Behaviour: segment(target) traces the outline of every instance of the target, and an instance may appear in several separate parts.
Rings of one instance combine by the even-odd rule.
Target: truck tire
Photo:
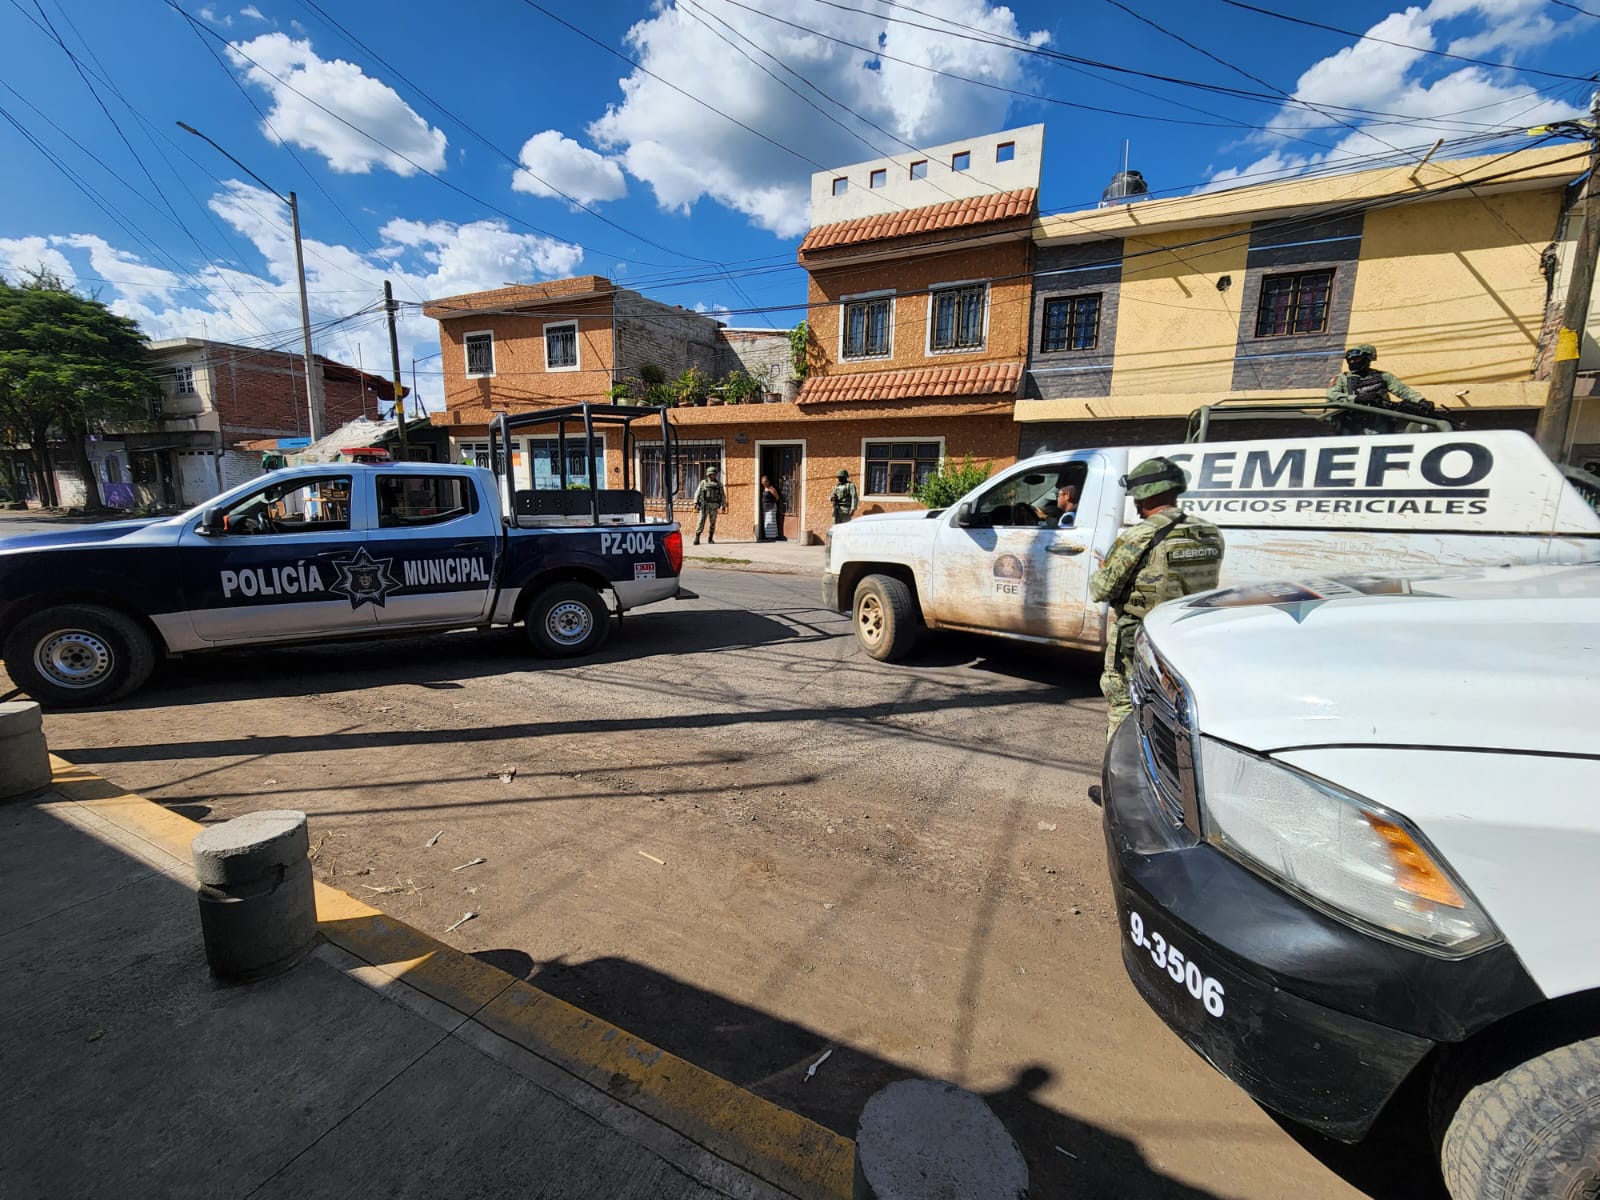
[[[900,579],[882,574],[873,574],[862,579],[855,590],[853,601],[854,628],[857,641],[870,657],[885,662],[899,661],[911,652],[921,632],[921,621],[915,597],[910,587]]]
[[[155,666],[155,648],[147,632],[133,619],[113,609],[89,605],[66,605],[32,614],[19,621],[6,640],[3,655],[10,677],[22,690],[48,707],[74,707],[110,703],[132,693],[148,679]]]
[[[563,582],[551,586],[536,595],[525,611],[525,627],[532,644],[543,654],[554,657],[571,657],[596,651],[606,640],[610,630],[610,616],[602,598],[594,588],[579,582]]]
[[[1453,1200],[1600,1200],[1600,1038],[1591,1038],[1547,1051],[1474,1085],[1465,1092],[1446,1126],[1440,1151],[1442,1174]]]

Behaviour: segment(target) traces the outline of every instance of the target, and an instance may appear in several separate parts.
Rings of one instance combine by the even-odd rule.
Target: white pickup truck
[[[1088,578],[1120,532],[1137,519],[1120,481],[1134,461],[1160,454],[1181,463],[1190,480],[1181,505],[1222,528],[1227,544],[1221,582],[1451,566],[1580,562],[1600,559],[1600,516],[1585,495],[1520,432],[1492,431],[1305,438],[1065,451],[1024,460],[987,481],[947,510],[872,515],[834,527],[824,580],[824,603],[840,611],[853,611],[856,639],[871,657],[891,662],[907,655],[923,628],[954,629],[1085,649],[1104,647],[1106,608],[1089,599]],[[1069,524],[1045,523],[1046,505],[1063,482],[1078,489],[1077,510]]]
[[[1103,780],[1104,821],[1125,966],[1141,995],[1183,1040],[1266,1107],[1336,1138],[1355,1142],[1382,1120],[1430,1124],[1454,1200],[1583,1200],[1600,1195],[1600,743],[1600,564],[1311,579],[1222,589],[1157,607],[1143,623],[1131,689],[1136,709],[1108,747]],[[1408,1080],[1426,1106],[1394,1099]]]

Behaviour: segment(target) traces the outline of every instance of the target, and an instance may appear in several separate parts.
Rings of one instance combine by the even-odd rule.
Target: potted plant
[[[710,389],[709,379],[704,371],[696,366],[689,366],[671,384],[672,391],[676,398],[676,404],[690,406],[703,406],[706,402]]]
[[[809,373],[810,331],[808,321],[802,320],[788,333],[792,374],[781,386],[781,396],[783,400],[792,402],[797,398],[800,385]]]
[[[727,404],[742,404],[752,402],[764,391],[761,381],[741,370],[736,370],[729,373],[724,379],[720,387]]]

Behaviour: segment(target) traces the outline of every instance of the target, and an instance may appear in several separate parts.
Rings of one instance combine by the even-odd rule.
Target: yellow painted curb
[[[709,1151],[802,1200],[848,1200],[853,1190],[855,1147],[853,1141],[673,1055],[430,936],[333,887],[315,883],[319,930],[326,939],[358,958],[683,1135]],[[53,781],[50,790],[189,866],[192,842],[203,826],[52,755]]]

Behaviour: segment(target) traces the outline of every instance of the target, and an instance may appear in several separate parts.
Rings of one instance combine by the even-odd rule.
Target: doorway
[[[797,541],[801,538],[804,508],[804,441],[758,443],[758,464],[756,530],[757,540],[768,540],[774,536]],[[765,506],[762,502],[764,493],[758,483],[764,475],[778,492],[780,500],[774,520],[769,524]]]

